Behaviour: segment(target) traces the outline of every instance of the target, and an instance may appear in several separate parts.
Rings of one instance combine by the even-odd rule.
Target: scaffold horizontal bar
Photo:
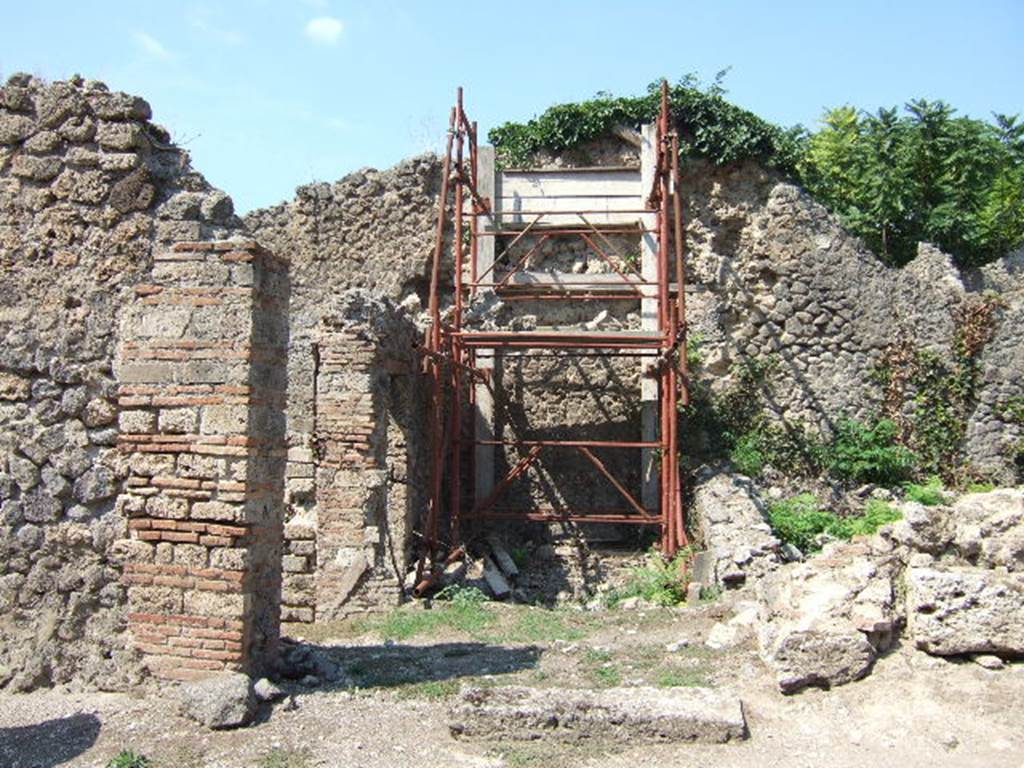
[[[489,510],[484,512],[465,515],[464,519],[482,518],[487,519],[515,519],[539,522],[563,522],[607,524],[660,525],[662,521],[659,515],[646,517],[635,514],[608,514],[597,511],[588,514],[586,511],[544,512],[532,510]]]
[[[473,444],[482,445],[530,446],[559,447],[575,448],[586,447],[637,448],[652,448],[663,447],[663,443],[659,441],[611,441],[589,440],[558,440],[554,439],[536,440],[476,440]]]

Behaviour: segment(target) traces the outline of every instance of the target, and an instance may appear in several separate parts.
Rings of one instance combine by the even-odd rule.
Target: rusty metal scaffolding
[[[466,116],[461,87],[450,115],[430,284],[429,311],[431,322],[424,344],[424,369],[430,382],[430,429],[432,448],[429,502],[421,526],[423,547],[417,575],[418,592],[428,588],[444,565],[463,553],[462,526],[468,520],[492,518],[659,526],[662,553],[669,558],[687,543],[683,502],[683,479],[679,464],[679,407],[688,404],[686,344],[685,261],[680,183],[679,140],[672,118],[667,84],[662,84],[660,113],[656,127],[656,161],[652,184],[639,209],[616,212],[653,216],[654,228],[594,225],[587,217],[604,211],[532,211],[526,226],[502,227],[501,218],[522,213],[497,210],[496,202],[480,193],[477,125]],[[476,408],[474,382],[496,387],[489,370],[477,366],[478,353],[511,350],[556,350],[561,357],[597,355],[648,359],[644,374],[657,380],[660,417],[656,439],[631,441],[569,440],[481,440],[467,433],[464,410]],[[505,300],[598,301],[655,301],[658,329],[635,333],[471,330],[464,327],[466,302],[482,289],[493,289]],[[543,451],[557,449],[577,450],[622,496],[627,506],[610,509],[498,509],[496,503],[514,482],[534,465]],[[598,290],[571,290],[550,286],[528,292],[509,282],[550,237],[580,237],[592,253],[609,265],[619,280],[603,280]],[[594,453],[594,448],[654,450],[660,455],[660,491],[657,508],[646,508]],[[473,461],[470,446],[514,446],[526,452],[484,498],[473,498],[473,489],[463,489],[463,460]],[[656,279],[646,281],[636,265],[618,255],[608,234],[649,233],[657,242]],[[479,243],[485,237],[508,240],[503,252],[483,273],[478,270]],[[452,305],[441,312],[442,262],[450,249],[454,290]],[[498,264],[531,233],[539,240],[498,277]],[[545,224],[546,217],[563,221],[571,216],[580,220],[570,225]],[[479,226],[482,216],[496,223],[489,232]]]

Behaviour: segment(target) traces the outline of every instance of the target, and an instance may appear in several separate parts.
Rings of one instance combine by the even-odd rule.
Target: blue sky
[[[359,3],[342,0],[181,0],[177,2],[58,1],[6,3],[0,50],[0,75],[24,70],[55,80],[77,72],[149,99],[156,121],[168,127],[211,182],[231,193],[240,212],[290,198],[295,186],[313,181],[330,181],[363,166],[386,167],[410,155],[440,146],[456,84],[465,85],[468,111],[484,131],[504,121],[526,119],[557,103],[588,98],[601,89],[623,95],[637,93],[661,75],[673,80],[691,71],[710,81],[719,69],[732,67],[725,84],[733,101],[779,123],[815,125],[824,107],[847,103],[870,109],[902,103],[915,97],[942,98],[969,115],[986,118],[993,112],[1024,113],[1024,0],[807,2],[718,0],[665,2],[516,2],[466,4],[458,15],[455,4],[432,2]]]

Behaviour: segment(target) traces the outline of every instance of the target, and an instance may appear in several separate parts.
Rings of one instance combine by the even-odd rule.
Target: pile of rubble
[[[917,649],[936,656],[968,656],[993,669],[1024,655],[1024,489],[1003,489],[965,495],[950,506],[927,506],[907,501],[899,505],[903,520],[882,528],[875,536],[828,544],[818,555],[800,562],[785,563],[784,545],[764,530],[763,505],[753,487],[740,478],[721,473],[705,480],[697,490],[694,509],[714,564],[707,578],[722,587],[742,585],[748,574],[755,575],[756,618],[746,602],[737,604],[766,664],[774,671],[781,691],[789,694],[810,686],[828,687],[854,681],[869,674],[877,658],[903,637]]]

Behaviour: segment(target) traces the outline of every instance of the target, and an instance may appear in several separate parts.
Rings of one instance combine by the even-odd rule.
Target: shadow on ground
[[[305,643],[289,643],[284,653],[285,675],[296,680],[308,674],[320,678],[323,689],[339,689],[355,686],[363,689],[388,688],[451,681],[488,675],[510,674],[538,666],[543,649],[535,646],[512,647],[474,642],[454,642],[429,645],[405,645],[401,644],[324,646]]]
[[[0,764],[6,768],[50,768],[64,763],[80,755],[93,746],[97,739],[101,728],[100,720],[93,714],[77,714],[71,716],[49,720],[33,725],[14,727],[0,727]]]

